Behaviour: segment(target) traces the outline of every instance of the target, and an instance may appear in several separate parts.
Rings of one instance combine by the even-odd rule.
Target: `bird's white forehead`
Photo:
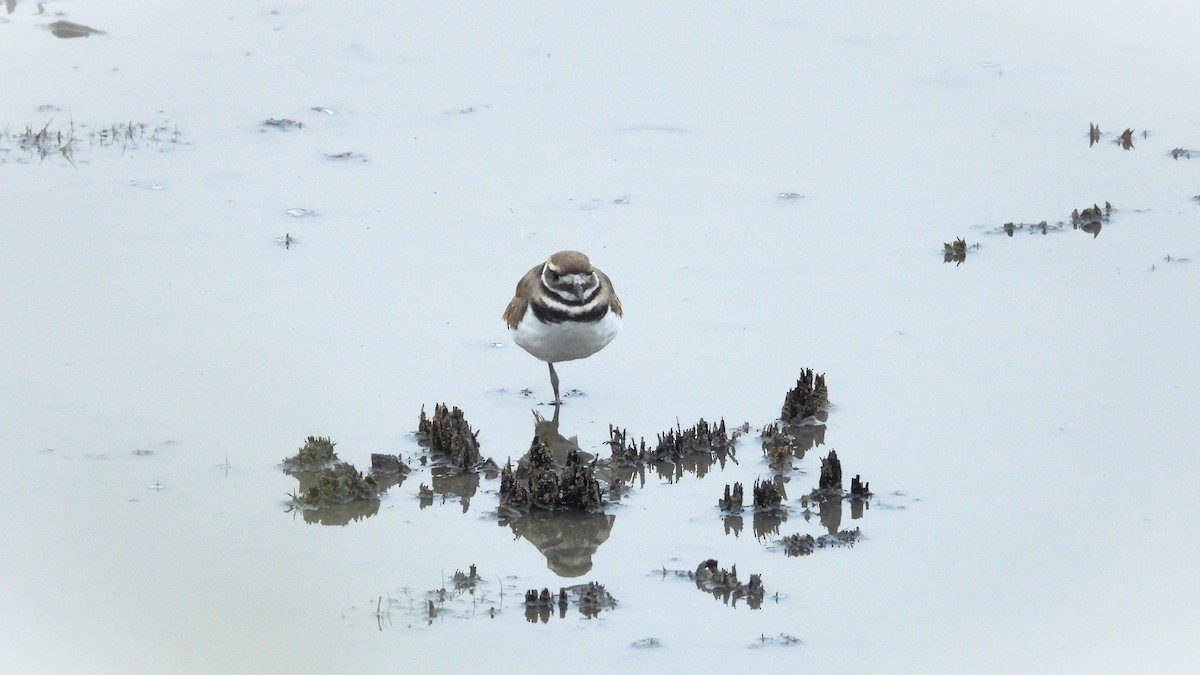
[[[557,278],[556,283],[569,286],[589,286],[596,282],[595,274],[589,273],[573,273],[571,274],[561,275]]]

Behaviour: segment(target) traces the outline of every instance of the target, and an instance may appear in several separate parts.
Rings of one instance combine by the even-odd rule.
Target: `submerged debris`
[[[787,392],[781,413],[781,418],[785,423],[799,425],[816,416],[821,412],[827,409],[829,405],[828,394],[824,374],[816,374],[811,367],[803,370],[796,386]]]
[[[851,546],[861,539],[861,531],[858,527],[852,530],[839,531],[833,534],[826,534],[819,537],[814,537],[810,534],[794,534],[783,537],[776,542],[776,547],[782,549],[787,556],[797,557],[810,555],[815,549],[819,549],[846,546]]]
[[[416,593],[406,586],[398,590],[402,597],[394,597],[391,593],[377,597],[374,610],[380,630],[391,625],[391,612],[399,609],[427,626],[444,616],[451,615],[464,619],[482,616],[493,618],[501,614],[503,606],[503,589],[498,597],[489,594],[487,581],[473,563],[465,572],[457,568],[449,582],[443,577],[440,585],[420,593]],[[409,628],[414,627],[414,622],[405,622]]]
[[[433,419],[427,419],[423,405],[419,417],[417,435],[418,441],[432,450],[434,454],[448,459],[449,464],[460,469],[469,470],[478,466],[481,462],[478,439],[478,432],[473,432],[462,411],[456,406],[451,410],[444,404],[436,404]]]
[[[273,128],[283,130],[296,129],[303,128],[303,123],[287,118],[269,118],[260,122],[260,126],[266,128]]]
[[[548,588],[526,590],[525,596],[526,618],[532,623],[549,621],[551,609],[558,608],[560,618],[565,618],[569,603],[573,600],[582,615],[588,618],[595,618],[602,610],[615,608],[617,601],[606,589],[603,585],[597,582],[583,584],[561,588],[557,594],[552,594]]]
[[[654,648],[661,647],[662,643],[659,639],[652,637],[647,637],[635,641],[630,644],[631,647],[640,649],[643,648]]]
[[[1200,154],[1200,152],[1181,147],[1178,147],[1173,149],[1167,154],[1176,160],[1180,158],[1191,159],[1193,152]]]
[[[102,35],[106,32],[85,25],[63,20],[59,20],[48,24],[47,27],[55,37],[66,39],[84,37],[88,37],[92,35]]]
[[[120,148],[122,152],[138,148],[144,143],[162,143],[181,144],[181,133],[173,123],[167,120],[155,123],[125,121],[106,125],[76,125],[73,119],[68,119],[67,123],[55,127],[53,117],[39,127],[28,124],[19,131],[0,130],[0,155],[8,151],[6,145],[11,144],[21,151],[38,157],[40,162],[51,156],[59,156],[74,166],[76,152],[82,148]]]
[[[781,633],[777,636],[768,636],[761,634],[759,639],[750,646],[756,648],[772,645],[785,646],[794,646],[804,643],[801,639],[785,633]]]
[[[1037,233],[1046,234],[1052,230],[1062,230],[1062,223],[1054,226],[1049,225],[1047,221],[1044,220],[1035,224],[1017,223],[1011,222],[1005,223],[1000,229],[1011,238],[1017,230],[1025,230],[1032,234]]]
[[[603,585],[597,582],[589,582],[589,583],[568,587],[565,590],[571,593],[582,614],[589,618],[594,618],[601,610],[614,608],[618,601],[609,593]]]
[[[816,539],[810,534],[802,534],[796,533],[782,538],[778,543],[789,557],[796,557],[808,555],[812,553],[816,546]]]
[[[452,581],[456,590],[460,591],[464,590],[473,591],[476,585],[481,579],[477,571],[476,564],[469,565],[469,573],[464,573],[460,570],[456,570],[452,577]]]

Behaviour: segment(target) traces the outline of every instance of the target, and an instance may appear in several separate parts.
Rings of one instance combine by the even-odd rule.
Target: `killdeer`
[[[517,284],[515,295],[502,315],[516,343],[532,355],[548,363],[555,405],[560,405],[559,380],[554,365],[559,362],[587,358],[610,343],[622,326],[622,306],[608,277],[593,266],[587,256],[577,251],[558,251],[525,274]]]

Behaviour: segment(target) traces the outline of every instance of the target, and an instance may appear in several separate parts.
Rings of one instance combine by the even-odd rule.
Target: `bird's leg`
[[[553,362],[549,363],[548,362],[551,381],[554,397],[554,405],[557,406],[561,405],[561,399],[559,393],[559,379],[554,367]]]

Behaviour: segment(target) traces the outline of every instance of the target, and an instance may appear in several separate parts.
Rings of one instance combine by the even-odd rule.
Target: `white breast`
[[[544,324],[538,321],[533,311],[527,311],[517,327],[511,331],[515,342],[538,359],[552,363],[581,359],[592,355],[610,343],[621,329],[622,319],[610,310],[600,321],[592,323],[579,323],[567,321],[555,324]]]

